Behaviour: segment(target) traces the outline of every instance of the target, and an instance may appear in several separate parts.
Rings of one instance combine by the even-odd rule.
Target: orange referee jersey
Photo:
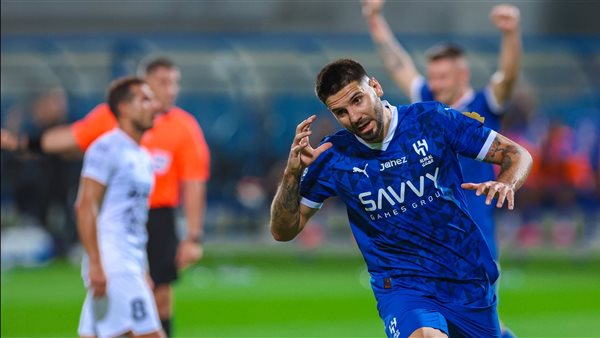
[[[150,198],[150,208],[167,207],[177,207],[179,203],[181,181],[194,180],[207,181],[210,174],[210,153],[202,131],[194,117],[187,112],[177,107],[173,107],[167,113],[156,118],[153,128],[144,133],[141,143],[149,150],[153,158],[155,178],[155,186]],[[107,104],[103,103],[97,106],[82,119],[74,123],[71,128],[76,141],[82,151],[85,151],[96,138],[117,126],[117,121]]]

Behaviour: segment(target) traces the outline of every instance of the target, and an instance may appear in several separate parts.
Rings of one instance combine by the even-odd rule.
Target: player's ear
[[[117,118],[121,117],[122,116],[127,116],[130,108],[129,102],[123,101],[118,103],[118,111]]]
[[[383,92],[384,94],[381,84],[373,77],[372,76],[369,80],[369,86],[371,86],[374,90],[378,97],[379,97],[383,96]]]

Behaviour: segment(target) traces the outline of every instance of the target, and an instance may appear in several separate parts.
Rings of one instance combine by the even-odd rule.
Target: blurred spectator
[[[237,234],[248,235],[254,234],[261,229],[256,227],[257,221],[264,220],[257,224],[262,224],[266,223],[263,210],[269,207],[267,205],[266,192],[264,187],[263,178],[252,176],[245,176],[238,181],[236,187],[236,197],[234,205],[237,211],[236,218],[236,224],[235,228],[231,229],[231,235]]]
[[[543,240],[543,231],[540,221],[539,204],[543,194],[540,188],[540,157],[541,141],[546,133],[545,120],[538,110],[537,95],[532,86],[525,80],[521,80],[516,87],[511,100],[508,102],[502,123],[502,129],[504,134],[527,149],[534,159],[530,174],[523,186],[516,194],[515,212],[510,215],[501,211],[497,212],[502,224],[498,230],[500,234],[498,236],[502,246],[517,240],[521,247],[533,247],[541,245]]]
[[[31,223],[44,227],[52,236],[56,255],[62,256],[67,253],[71,245],[77,241],[72,208],[76,192],[80,167],[80,160],[69,160],[56,155],[36,154],[7,154],[3,155],[3,165],[2,182],[10,182],[7,191],[13,198],[14,206],[19,217],[19,223]],[[16,134],[26,134],[30,139],[37,138],[47,129],[66,122],[68,114],[68,99],[65,90],[57,85],[37,91],[28,102],[24,105],[25,109],[15,108],[7,119],[7,127]]]
[[[542,147],[541,165],[544,169],[542,177],[542,189],[544,198],[541,207],[552,212],[555,216],[552,231],[552,238],[554,245],[563,247],[572,245],[576,237],[576,233],[580,227],[585,227],[584,217],[590,213],[589,204],[596,184],[590,160],[591,148],[591,139],[593,139],[593,124],[580,124],[578,129],[565,125],[558,121],[553,121],[550,126],[547,137]]]

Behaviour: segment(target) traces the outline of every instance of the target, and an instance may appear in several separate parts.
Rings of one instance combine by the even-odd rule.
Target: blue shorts
[[[422,327],[430,327],[445,332],[450,338],[465,337],[500,337],[500,329],[495,301],[491,306],[481,307],[472,307],[456,304],[441,302],[433,298],[418,294],[411,290],[393,288],[387,289],[372,283],[373,290],[377,301],[377,306],[380,316],[384,322],[387,338],[403,338],[408,337],[416,330]]]

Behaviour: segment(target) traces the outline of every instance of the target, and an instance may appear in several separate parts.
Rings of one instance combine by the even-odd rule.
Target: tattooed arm
[[[420,75],[411,57],[396,39],[381,11],[383,6],[384,0],[362,0],[363,14],[367,21],[371,35],[379,54],[383,61],[386,68],[390,73],[393,79],[405,94],[410,97],[412,81]]]
[[[328,142],[323,144],[316,148],[314,148],[310,145],[309,138],[311,134],[310,126],[316,118],[315,114],[300,123],[297,127],[295,137],[291,147],[287,165],[281,182],[272,203],[271,210],[270,229],[275,240],[280,241],[288,241],[294,238],[304,227],[312,215],[314,215],[318,209],[313,209],[301,204],[299,190],[300,178],[304,169],[308,166],[322,153],[333,145]]]
[[[300,203],[299,186],[299,176],[289,174],[286,172],[279,186],[271,207],[271,221],[270,225],[272,234],[275,240],[280,241],[288,241],[294,238],[299,233],[300,233],[310,218],[315,214],[318,209],[312,209]]]
[[[484,161],[500,165],[501,169],[495,181],[489,181],[481,183],[463,183],[460,187],[470,190],[475,190],[477,195],[486,195],[486,204],[491,204],[493,198],[497,197],[496,207],[501,208],[506,200],[511,211],[514,207],[514,193],[522,186],[530,172],[533,161],[531,156],[527,150],[513,141],[498,133],[484,159]]]

